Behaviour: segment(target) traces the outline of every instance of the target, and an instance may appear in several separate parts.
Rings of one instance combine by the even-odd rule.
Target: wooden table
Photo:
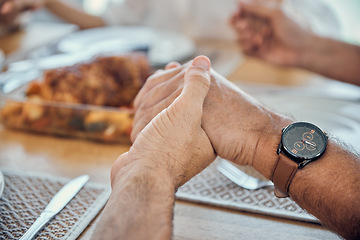
[[[77,139],[57,138],[56,137],[25,133],[6,129],[0,126],[0,167],[27,171],[42,172],[64,177],[73,178],[82,174],[89,174],[92,182],[109,183],[110,170],[113,162],[120,154],[128,150],[130,146],[126,145],[111,145],[91,142]],[[290,239],[337,239],[337,237],[321,226],[313,224],[242,212],[191,203],[189,202],[177,201],[175,207],[174,239]],[[92,224],[81,239],[89,239],[93,230]]]
[[[43,135],[32,134],[5,129],[0,124],[0,168],[6,168],[38,172],[44,172],[58,176],[72,178],[85,173],[90,175],[91,181],[108,184],[111,166],[114,160],[122,153],[129,149],[130,145],[110,145],[75,139],[61,138]],[[174,239],[338,239],[338,237],[323,227],[319,225],[242,212],[181,201],[176,201],[174,223]],[[246,61],[229,76],[234,80],[245,78],[250,75],[253,68],[262,65],[258,61]],[[300,76],[294,73],[284,73],[279,69],[267,66],[268,72],[264,73],[269,77],[277,78],[277,74]],[[98,218],[86,230],[80,239],[89,239]]]

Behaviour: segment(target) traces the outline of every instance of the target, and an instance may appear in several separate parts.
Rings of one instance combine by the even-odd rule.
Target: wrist
[[[323,46],[323,41],[325,40],[321,37],[314,35],[310,35],[307,41],[305,41],[304,45],[300,50],[299,48],[298,56],[296,62],[296,66],[305,69],[312,69],[312,65],[321,60],[318,58],[320,58],[324,51],[322,50]]]
[[[255,149],[254,160],[253,158],[252,166],[264,176],[269,179],[270,179],[274,169],[279,156],[278,157],[277,151],[281,138],[282,133],[282,129],[294,122],[292,119],[279,115],[273,113],[269,114],[271,119],[265,130],[261,132],[260,136]]]
[[[125,153],[118,158],[115,162],[112,171],[112,190],[110,198],[104,210],[100,227],[103,231],[99,230],[95,239],[146,239],[150,237],[153,239],[170,239],[172,228],[173,209],[175,198],[175,190],[173,185],[166,175],[162,172],[156,170],[156,166],[150,166],[148,159],[142,159],[140,160],[129,157],[129,153]],[[119,217],[118,213],[124,213]]]
[[[173,189],[175,193],[175,188],[174,181],[171,175],[164,171],[160,168],[153,165],[151,160],[147,159],[133,159],[129,153],[125,153],[120,156],[115,162],[111,170],[111,184],[114,189],[118,184],[123,184],[124,182],[134,178],[145,183],[150,181],[154,183],[159,183],[165,188]]]

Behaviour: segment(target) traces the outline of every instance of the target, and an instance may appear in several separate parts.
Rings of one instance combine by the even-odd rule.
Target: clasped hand
[[[131,136],[133,144],[129,152],[120,156],[116,161],[112,170],[112,180],[113,184],[120,170],[130,164],[140,164],[160,175],[167,180],[173,182],[173,186],[177,188],[210,164],[215,158],[217,154],[222,157],[241,165],[251,165],[258,169],[264,176],[269,178],[273,167],[271,161],[267,162],[262,159],[276,158],[276,152],[268,153],[267,148],[275,149],[282,128],[288,123],[288,119],[272,112],[210,68],[210,60],[204,56],[199,56],[189,63],[182,65],[175,63],[168,64],[164,70],[159,70],[148,79],[136,98],[134,104],[136,112]]]

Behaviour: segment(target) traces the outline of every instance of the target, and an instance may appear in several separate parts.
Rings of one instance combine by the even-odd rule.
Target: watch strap
[[[277,162],[276,162],[271,181],[272,180],[275,186],[275,195],[278,197],[288,197],[289,195],[288,196],[289,187],[298,169],[298,164],[281,153],[279,153],[278,156]]]

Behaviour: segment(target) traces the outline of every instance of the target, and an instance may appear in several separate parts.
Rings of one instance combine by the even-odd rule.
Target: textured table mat
[[[71,179],[58,178],[31,173],[27,173],[2,169],[5,180],[5,188],[0,200],[0,239],[19,239],[29,228],[53,197],[62,187],[62,186]],[[104,206],[109,196],[109,187],[88,182],[61,212],[52,219],[36,237],[36,239],[76,239],[84,230]]]
[[[254,190],[247,190],[235,184],[217,170],[216,167],[217,162],[216,161],[180,188],[176,194],[177,199],[200,203],[217,206],[250,212],[274,216],[284,218],[309,222],[319,223],[319,220],[305,211],[290,198],[278,198],[274,196],[273,187]]]

